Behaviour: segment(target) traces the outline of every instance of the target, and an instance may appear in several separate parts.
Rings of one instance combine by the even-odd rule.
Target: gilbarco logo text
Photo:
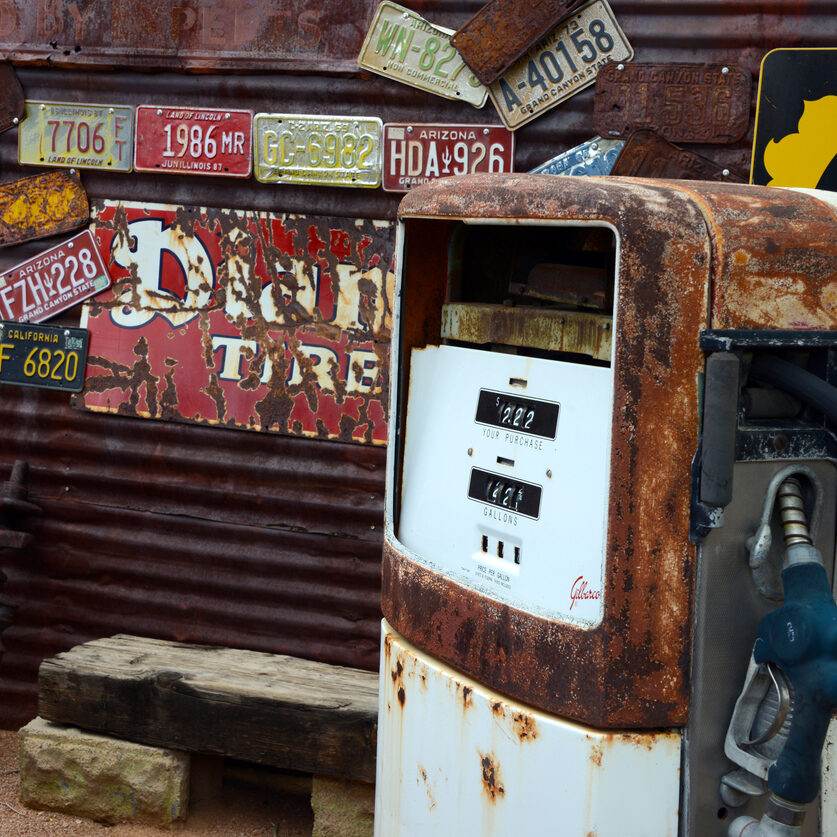
[[[601,590],[595,590],[589,589],[586,581],[583,576],[579,576],[575,581],[572,586],[570,595],[571,599],[571,604],[570,609],[571,611],[576,602],[583,600],[599,600],[601,597]]]

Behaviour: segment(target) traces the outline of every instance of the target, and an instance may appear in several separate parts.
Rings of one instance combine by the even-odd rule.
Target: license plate
[[[183,174],[199,174],[232,177],[246,177],[250,175],[252,160],[252,111],[202,108],[169,107],[142,105],[136,108],[136,139],[134,155],[134,170],[138,171]]]
[[[86,224],[89,219],[89,207],[86,193],[77,172],[67,172],[55,171],[16,180],[0,185],[0,246],[7,246],[74,230]]]
[[[19,127],[18,162],[27,165],[71,167],[127,172],[131,170],[133,127],[133,107],[26,101],[26,117]]]
[[[490,0],[452,36],[451,41],[478,78],[485,84],[491,84],[522,54],[549,32],[568,14],[576,7],[581,5],[582,0],[551,0],[547,2],[532,2],[528,0]]]
[[[559,24],[551,33],[541,40],[489,87],[489,95],[507,127],[514,130],[541,115],[593,83],[601,67],[611,62],[629,60],[633,55],[633,50],[618,24],[606,0],[591,0]]]
[[[633,133],[626,142],[615,162],[611,172],[612,176],[626,176],[665,179],[703,180],[725,182],[746,182],[739,174],[689,150],[678,147],[652,131],[640,130]]]
[[[36,323],[49,318],[108,287],[112,282],[90,231],[86,230],[77,236],[14,267],[0,276],[0,319]]]
[[[88,347],[89,333],[87,329],[15,323],[0,321],[0,383],[80,392],[83,387]]]
[[[405,192],[416,186],[442,177],[477,172],[512,172],[514,156],[514,135],[502,126],[389,123],[384,126],[384,142],[383,187],[386,191]]]
[[[621,150],[625,144],[624,140],[607,140],[597,136],[590,140],[550,159],[529,172],[533,174],[563,175],[572,176],[602,176],[610,174],[614,164]]]
[[[381,153],[382,121],[375,117],[329,116],[257,113],[254,118],[255,146],[255,176],[258,181],[373,188],[379,186],[381,181]]]
[[[652,130],[671,142],[712,143],[733,143],[741,139],[748,129],[750,116],[751,78],[749,71],[735,64],[719,65],[684,63],[633,63],[607,66],[598,74],[594,103],[594,119],[596,130],[604,136],[626,137],[636,130]]]
[[[450,41],[452,30],[432,25],[414,12],[397,4],[385,0],[378,7],[358,58],[358,65],[373,72],[454,101],[464,101],[478,108],[484,107],[488,91],[472,73]]]

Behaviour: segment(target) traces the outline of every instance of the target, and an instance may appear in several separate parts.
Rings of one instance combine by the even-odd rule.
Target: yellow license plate
[[[25,118],[19,127],[18,162],[25,165],[52,166],[131,172],[134,120],[134,112],[132,107],[27,101]]]
[[[261,182],[275,182],[373,188],[381,184],[382,121],[375,117],[315,116],[295,114],[279,114],[257,113],[254,118],[255,158],[255,178]]]

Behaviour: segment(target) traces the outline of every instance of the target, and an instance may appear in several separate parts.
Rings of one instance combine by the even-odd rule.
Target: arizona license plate
[[[626,61],[633,57],[633,50],[617,22],[606,0],[591,0],[562,22],[548,35],[541,40],[489,87],[489,95],[507,127],[514,130],[541,115],[593,83],[601,67],[613,61]]]
[[[139,171],[184,174],[206,174],[230,177],[249,177],[252,163],[252,111],[202,108],[190,108],[141,105],[136,108],[136,139],[134,155],[134,170]]]
[[[384,126],[384,148],[383,187],[385,191],[405,192],[415,186],[446,176],[478,172],[509,172],[513,170],[514,150],[514,135],[501,126],[458,124],[454,125],[391,123]]]
[[[254,116],[255,147],[255,176],[258,181],[375,188],[381,184],[381,151],[382,121],[376,117],[322,116],[259,113]]]
[[[410,9],[385,0],[378,7],[360,52],[358,64],[365,69],[451,100],[464,101],[478,108],[484,107],[489,92],[472,73],[449,40],[454,31],[432,25]]]
[[[0,319],[36,323],[49,318],[108,287],[112,282],[90,231],[86,230],[77,236],[14,267],[0,276]]]
[[[18,162],[26,165],[55,166],[127,172],[131,170],[133,127],[133,107],[26,101],[26,117],[19,127]]]
[[[86,329],[57,326],[34,325],[0,321],[0,383],[5,383],[74,392],[80,392],[83,387],[88,347],[89,333]]]

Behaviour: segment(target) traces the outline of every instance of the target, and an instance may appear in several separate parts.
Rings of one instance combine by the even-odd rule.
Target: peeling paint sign
[[[108,201],[95,204],[92,230],[113,279],[112,288],[85,305],[81,324],[92,333],[85,389],[74,404],[95,411],[361,443],[385,444],[387,431],[388,369],[393,285],[393,230],[391,222]]]

